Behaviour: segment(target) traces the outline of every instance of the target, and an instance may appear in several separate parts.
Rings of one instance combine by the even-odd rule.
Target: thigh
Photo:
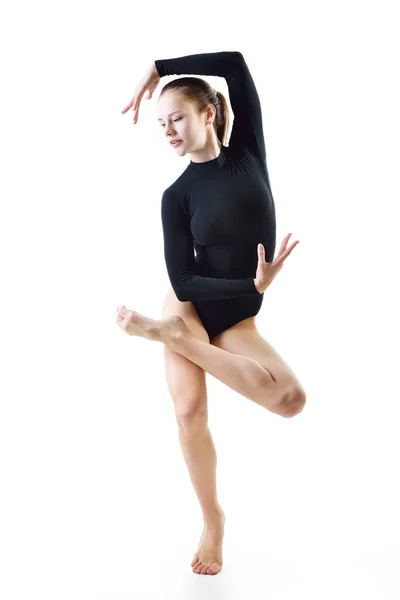
[[[217,347],[229,352],[246,356],[255,360],[265,369],[269,372],[271,376],[278,384],[282,384],[285,388],[289,387],[302,388],[299,380],[293,371],[271,344],[261,336],[256,326],[254,317],[242,321],[218,335],[211,340],[211,344]]]
[[[177,421],[183,416],[196,412],[207,413],[207,399],[206,374],[204,370],[186,358],[170,349],[167,345],[164,345],[164,360],[167,384],[170,393],[174,402]],[[202,324],[191,301],[182,302],[177,299],[174,290],[170,288],[165,298],[162,310],[161,318],[174,315],[182,316],[192,335],[209,344],[209,337]]]

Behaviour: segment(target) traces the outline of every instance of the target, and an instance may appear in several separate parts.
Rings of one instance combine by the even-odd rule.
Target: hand
[[[282,267],[284,261],[298,243],[299,241],[294,242],[287,250],[286,248],[289,238],[293,234],[289,233],[284,239],[283,241],[277,257],[273,262],[265,262],[265,249],[263,245],[259,243],[258,250],[258,264],[256,274],[256,278],[254,281],[257,291],[261,294],[266,290]]]
[[[140,102],[143,96],[147,100],[151,99],[152,95],[160,80],[160,77],[154,63],[146,72],[134,91],[134,96],[127,106],[123,109],[121,114],[123,114],[133,106],[133,124],[136,124],[138,119]]]

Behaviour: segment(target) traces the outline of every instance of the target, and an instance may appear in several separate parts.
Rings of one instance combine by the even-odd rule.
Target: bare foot
[[[150,340],[161,341],[167,343],[174,341],[189,331],[184,321],[180,316],[176,315],[160,320],[155,320],[145,316],[135,311],[128,310],[122,305],[117,308],[118,313],[116,320],[117,324],[128,334],[134,336],[144,337]]]
[[[194,573],[201,574],[216,575],[222,568],[222,546],[224,533],[225,515],[221,510],[221,515],[211,522],[205,523],[202,535],[200,540],[198,549],[193,558],[191,565]]]

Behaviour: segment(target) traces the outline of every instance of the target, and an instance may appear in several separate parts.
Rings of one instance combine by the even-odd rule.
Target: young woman
[[[284,239],[277,257],[273,261],[276,237],[275,209],[267,170],[260,101],[252,78],[241,52],[229,51],[193,55],[155,61],[137,86],[133,98],[121,113],[133,108],[133,124],[137,123],[141,98],[150,99],[162,76],[189,74],[219,76],[226,78],[234,119],[229,146],[224,145],[228,126],[229,111],[225,98],[201,78],[188,76],[174,79],[164,86],[157,101],[158,121],[172,150],[181,156],[189,155],[190,162],[180,177],[164,191],[161,204],[165,261],[171,285],[165,298],[161,320],[151,319],[121,305],[117,309],[117,323],[127,334],[163,342],[167,384],[173,400],[183,454],[203,513],[204,526],[199,545],[191,563],[194,573],[214,575],[221,570],[225,515],[217,499],[216,482],[216,455],[207,419],[206,371],[245,397],[286,418],[299,414],[305,403],[305,392],[297,377],[277,352],[257,331],[255,319],[262,305],[264,293],[297,243],[287,247],[290,233]]]

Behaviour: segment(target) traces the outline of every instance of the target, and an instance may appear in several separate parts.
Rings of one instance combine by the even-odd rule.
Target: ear
[[[216,113],[216,109],[214,105],[213,104],[209,104],[207,107],[206,116],[206,124],[210,124],[213,123]]]

